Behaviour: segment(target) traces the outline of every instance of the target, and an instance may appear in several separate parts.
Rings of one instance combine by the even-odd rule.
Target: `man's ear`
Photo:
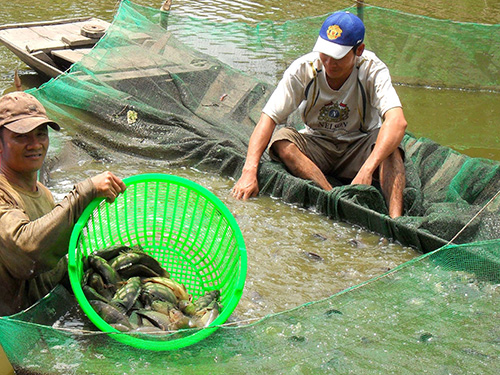
[[[356,56],[361,56],[364,51],[365,47],[365,44],[363,43],[361,43],[357,49],[356,52]]]

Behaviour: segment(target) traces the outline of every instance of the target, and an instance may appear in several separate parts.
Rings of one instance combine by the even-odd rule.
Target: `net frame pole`
[[[364,21],[363,16],[364,18],[364,0],[356,0],[357,16],[363,21]]]

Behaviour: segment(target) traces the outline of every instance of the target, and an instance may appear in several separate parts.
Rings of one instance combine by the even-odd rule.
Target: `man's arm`
[[[114,201],[117,195],[123,192],[126,188],[123,181],[110,172],[106,172],[78,183],[72,191],[48,213],[36,220],[31,221],[24,211],[6,202],[0,211],[0,260],[14,277],[20,279],[28,279],[48,270],[55,266],[61,257],[67,254],[69,241],[74,225],[87,205],[96,197],[106,197],[110,202]]]
[[[262,112],[260,119],[255,128],[250,138],[248,148],[246,160],[242,172],[241,176],[235,185],[232,190],[232,195],[237,199],[244,199],[244,200],[257,195],[259,191],[257,176],[259,162],[268,145],[276,125],[276,123],[269,116]]]
[[[402,141],[407,125],[402,108],[396,107],[387,111],[384,115],[384,120],[380,130],[374,147],[370,155],[350,184],[362,184],[371,185],[374,172],[384,160],[396,150]]]

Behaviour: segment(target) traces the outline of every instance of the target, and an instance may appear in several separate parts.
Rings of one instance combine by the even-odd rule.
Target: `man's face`
[[[362,45],[355,51],[349,51],[343,58],[339,59],[335,59],[323,53],[320,53],[320,58],[324,66],[327,77],[333,80],[345,82],[351,73],[354,67],[356,60],[356,56],[360,56],[364,49],[364,45]]]
[[[2,129],[2,133],[0,139],[0,164],[2,169],[7,168],[16,173],[29,173],[37,171],[41,168],[46,155],[49,144],[48,130],[47,125],[41,125],[30,132],[23,134],[13,132],[6,128]]]

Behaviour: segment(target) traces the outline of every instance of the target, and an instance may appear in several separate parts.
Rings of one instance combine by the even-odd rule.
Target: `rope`
[[[493,202],[495,198],[497,198],[500,194],[500,189],[480,210],[472,217],[456,235],[448,242],[446,246],[450,245],[477,217],[482,213],[487,206]]]

